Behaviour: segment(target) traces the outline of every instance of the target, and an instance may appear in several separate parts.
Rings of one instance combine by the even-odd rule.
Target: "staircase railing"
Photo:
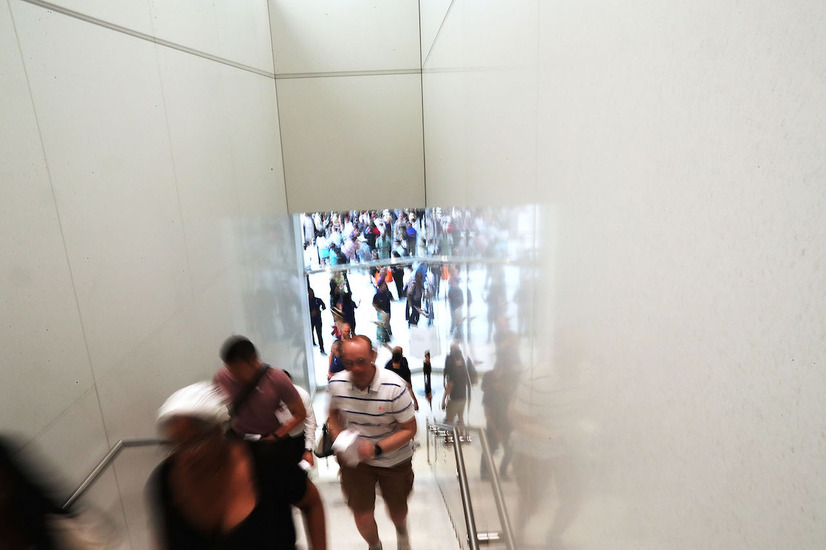
[[[435,442],[437,438],[442,438],[446,444],[452,444],[455,457],[463,508],[463,513],[468,535],[468,543],[471,550],[479,550],[480,543],[489,543],[499,540],[503,542],[508,550],[515,550],[513,534],[500,481],[487,440],[484,429],[476,426],[459,426],[451,424],[436,423],[428,420],[427,425],[427,453],[428,463],[431,464],[431,438]],[[491,485],[502,532],[498,533],[479,533],[476,524],[468,479],[467,470],[462,449],[462,442],[468,433],[474,433],[479,439],[484,458],[489,467]]]
[[[80,485],[75,489],[71,495],[63,505],[64,510],[71,507],[91,486],[99,477],[111,464],[124,449],[134,447],[140,447],[155,446],[163,444],[165,440],[154,438],[136,438],[132,439],[119,440]]]

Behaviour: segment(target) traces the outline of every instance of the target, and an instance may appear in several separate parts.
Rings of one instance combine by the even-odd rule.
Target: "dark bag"
[[[467,365],[469,381],[470,385],[475,385],[478,381],[478,374],[473,361],[468,356],[466,364]]]
[[[322,433],[313,452],[317,457],[322,458],[328,457],[334,454],[332,447],[333,445],[333,438],[329,430],[326,421],[322,428]]]

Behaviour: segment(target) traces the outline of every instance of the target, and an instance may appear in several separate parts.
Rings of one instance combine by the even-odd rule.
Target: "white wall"
[[[148,1],[113,11],[107,2],[63,2],[62,6],[83,11],[79,19],[16,0],[0,2],[0,69],[4,99],[2,141],[3,222],[3,364],[0,374],[0,431],[17,433],[25,445],[55,462],[67,485],[76,485],[118,439],[154,435],[154,413],[165,397],[180,386],[209,377],[220,364],[217,354],[221,341],[233,332],[251,336],[265,359],[281,362],[300,378],[304,368],[300,283],[295,273],[291,221],[287,214],[274,79],[168,48],[81,20],[86,15],[159,36],[263,71],[273,70],[266,2],[215,2],[205,14],[198,3]],[[145,548],[143,483],[158,454],[132,452],[97,484],[93,499],[123,523],[129,518],[134,548]]]
[[[423,157],[418,0],[359,1],[343,2],[324,0],[297,2],[290,0],[269,0],[270,12],[288,198],[290,212],[398,207],[423,207],[425,202]]]
[[[729,4],[709,1],[668,3],[554,2],[455,2],[424,68],[428,203],[494,205],[501,199],[499,178],[520,190],[512,200],[535,204],[542,215],[536,235],[543,292],[536,293],[537,342],[553,342],[535,351],[531,376],[549,375],[548,420],[554,458],[534,480],[561,480],[527,530],[528,541],[538,542],[550,524],[567,514],[571,523],[555,535],[576,548],[821,548],[826,541],[822,517],[826,511],[824,331],[826,226],[821,219],[824,206],[824,120],[826,8],[816,2]]]

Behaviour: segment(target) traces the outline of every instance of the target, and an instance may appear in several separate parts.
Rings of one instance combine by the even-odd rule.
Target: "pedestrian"
[[[403,347],[397,346],[392,349],[391,359],[385,364],[385,368],[397,374],[406,382],[409,392],[414,404],[414,410],[418,410],[418,402],[412,387],[412,377],[407,358],[403,354]]]
[[[303,511],[309,543],[313,549],[326,549],[326,534],[323,504],[318,490],[296,463],[273,459],[256,443],[225,437],[228,413],[222,394],[210,382],[199,382],[178,391],[168,398],[158,412],[157,427],[171,447],[170,455],[151,474],[147,485],[153,516],[156,547],[171,550],[186,548],[245,550],[295,549],[296,533],[292,515],[292,505]]]
[[[373,298],[372,304],[377,313],[377,342],[386,346],[390,339],[391,302],[393,298],[383,279],[379,279],[379,283],[378,288]]]
[[[432,382],[431,377],[432,373],[432,369],[430,351],[428,350],[424,352],[423,371],[425,395],[430,407],[432,413]]]
[[[324,303],[321,299],[316,297],[312,288],[311,287],[308,291],[310,318],[311,320],[311,335],[313,338],[313,345],[316,346],[316,336],[317,338],[321,355],[326,355],[322,333],[322,322],[321,311],[327,309]]]
[[[446,411],[445,423],[451,424],[457,418],[460,425],[464,425],[464,409],[471,390],[472,381],[475,376],[475,369],[472,373],[461,351],[459,343],[455,342],[451,345],[451,349],[445,361],[444,374],[445,393],[442,402],[442,409]]]
[[[311,396],[305,389],[293,382],[293,385],[300,396],[307,412],[306,418],[302,424],[297,426],[289,432],[289,437],[288,441],[290,449],[290,454],[293,460],[305,469],[308,470],[314,466],[313,450],[315,446],[315,433],[317,424]],[[285,421],[291,417],[291,414],[284,403],[275,414]],[[283,371],[292,382],[292,376],[288,371],[284,370]],[[301,461],[305,462],[306,466],[302,466]]]
[[[297,426],[302,426],[307,414],[300,396],[291,381],[284,372],[261,361],[255,347],[250,340],[242,336],[232,336],[225,341],[219,353],[225,366],[215,374],[214,381],[227,402],[232,420],[231,428],[238,436],[275,443],[280,443]],[[282,423],[274,413],[281,407],[282,401],[293,417]]]
[[[328,427],[333,438],[338,438],[345,429],[358,435],[357,446],[358,464],[349,464],[342,459],[341,482],[349,506],[353,512],[357,528],[371,550],[381,550],[382,546],[375,518],[376,485],[380,487],[390,518],[395,525],[398,550],[411,550],[407,525],[408,505],[407,501],[412,491],[414,478],[412,466],[413,441],[417,428],[412,400],[403,379],[387,369],[378,369],[375,364],[376,352],[369,337],[360,335],[343,343],[342,353],[346,371],[338,374],[330,380],[330,412]]]

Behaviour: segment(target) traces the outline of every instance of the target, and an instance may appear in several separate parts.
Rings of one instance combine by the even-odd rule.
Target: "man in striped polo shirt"
[[[417,428],[413,404],[404,379],[389,370],[376,368],[376,353],[369,338],[361,335],[342,342],[342,358],[346,370],[332,377],[328,386],[331,397],[328,427],[334,439],[346,428],[359,434],[358,448],[359,462],[354,468],[341,463],[341,477],[342,487],[354,516],[357,528],[372,550],[382,549],[374,514],[376,487],[379,483],[390,517],[396,527],[399,550],[410,550],[407,528],[407,499],[412,491],[414,476],[412,468],[413,441]]]

